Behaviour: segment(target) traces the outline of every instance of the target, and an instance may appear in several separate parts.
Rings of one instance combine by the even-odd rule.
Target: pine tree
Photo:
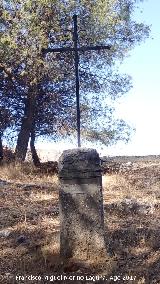
[[[103,103],[105,99],[104,90],[107,92],[107,96],[114,100],[127,91],[131,85],[128,76],[116,74],[114,67],[117,61],[122,61],[128,52],[149,35],[149,29],[147,25],[137,23],[131,18],[138,1],[134,0],[106,0],[90,1],[82,0],[80,3],[76,1],[36,0],[12,0],[8,1],[4,0],[0,7],[1,18],[0,23],[0,73],[1,81],[0,90],[1,106],[7,105],[15,117],[15,130],[19,130],[16,149],[16,157],[19,161],[25,159],[29,139],[33,130],[36,135],[53,135],[57,136],[68,132],[73,134],[76,128],[75,117],[74,62],[72,54],[50,54],[44,57],[42,52],[43,48],[58,46],[72,46],[72,16],[75,11],[79,14],[79,41],[80,45],[107,44],[111,46],[110,51],[101,51],[100,55],[95,52],[80,53],[80,73],[82,120],[82,133],[89,139],[99,139],[104,142],[124,138],[123,133],[120,135],[121,130],[126,131],[126,125],[120,121],[116,124],[112,116],[113,110]]]

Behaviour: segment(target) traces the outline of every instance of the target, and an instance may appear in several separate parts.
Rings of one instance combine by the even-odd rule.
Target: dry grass
[[[71,261],[68,263],[63,263],[59,256],[59,222],[57,177],[37,173],[34,167],[28,164],[24,166],[14,165],[2,167],[0,173],[0,205],[1,209],[0,214],[0,273],[3,277],[2,284],[15,283],[47,283],[43,281],[39,282],[35,281],[15,281],[15,275],[48,275],[69,273],[86,274],[101,274],[110,276],[117,275],[123,276],[128,275],[136,277],[134,281],[126,281],[126,283],[150,284],[156,283],[160,283],[160,209],[160,166],[158,162],[152,163],[136,163],[131,170],[118,174],[110,174],[103,177],[105,225],[105,233],[108,246],[108,251],[112,260],[112,265],[110,274],[106,264],[87,266]],[[112,279],[106,283],[115,283]],[[124,281],[118,281],[118,283],[125,283]],[[66,283],[68,282],[57,281],[60,283]]]
[[[57,181],[57,176],[53,174],[49,173],[48,174],[44,173],[35,167],[32,163],[27,163],[22,164],[15,163],[5,164],[0,167],[0,179],[10,181],[22,182],[26,183],[31,182],[37,182],[41,183],[46,182],[53,182],[53,178],[55,182],[56,179]]]

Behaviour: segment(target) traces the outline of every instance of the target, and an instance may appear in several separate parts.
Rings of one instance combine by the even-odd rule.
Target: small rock
[[[20,216],[16,213],[12,213],[12,218],[16,219],[17,218]]]
[[[0,233],[0,237],[7,237],[12,233],[8,230],[1,230]]]
[[[125,213],[129,213],[132,212],[136,213],[139,207],[136,201],[136,200],[128,198],[126,198],[120,203],[120,207]]]
[[[23,190],[26,191],[30,191],[34,189],[39,189],[39,186],[35,184],[27,184],[23,186]]]
[[[125,162],[127,163],[122,163],[120,166],[119,171],[123,173],[124,172],[131,170],[131,169],[133,165],[133,163],[131,162]]]
[[[55,216],[59,215],[59,206],[50,206],[47,211],[46,213],[49,214],[53,214]]]
[[[24,235],[20,235],[17,239],[18,240],[16,240],[18,244],[21,244],[26,242],[26,237]]]
[[[7,272],[3,275],[3,279],[8,280],[8,282],[9,284],[11,279],[12,281],[14,277],[13,274],[9,273],[11,272]],[[2,276],[2,275],[1,274],[1,276]]]
[[[153,204],[140,204],[139,207],[139,212],[142,214],[153,214],[155,210],[155,208]]]
[[[0,178],[0,187],[2,187],[8,184],[8,182],[4,180],[1,180]]]
[[[33,186],[34,185],[24,185],[23,188],[24,191],[32,190]]]

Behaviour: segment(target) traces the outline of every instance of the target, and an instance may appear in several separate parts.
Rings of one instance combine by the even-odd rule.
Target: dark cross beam
[[[80,128],[80,107],[79,88],[79,52],[84,51],[88,51],[93,50],[98,51],[108,49],[108,50],[112,47],[110,46],[98,46],[100,45],[94,46],[85,46],[79,47],[78,44],[78,36],[77,19],[77,15],[73,15],[74,28],[73,35],[74,46],[73,48],[71,47],[53,48],[42,49],[42,51],[43,53],[54,52],[54,53],[69,52],[73,51],[74,53],[75,68],[76,86],[76,96],[77,114],[77,131],[78,147],[81,147]]]

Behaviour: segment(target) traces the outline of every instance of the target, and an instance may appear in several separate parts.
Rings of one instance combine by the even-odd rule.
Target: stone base
[[[65,258],[90,259],[104,258],[107,256],[104,238],[104,220],[103,209],[102,186],[102,177],[100,167],[100,161],[98,153],[92,149],[76,149],[65,151],[60,158],[59,167],[60,186],[59,190],[60,206],[60,218],[61,222],[60,241],[60,255]]]

